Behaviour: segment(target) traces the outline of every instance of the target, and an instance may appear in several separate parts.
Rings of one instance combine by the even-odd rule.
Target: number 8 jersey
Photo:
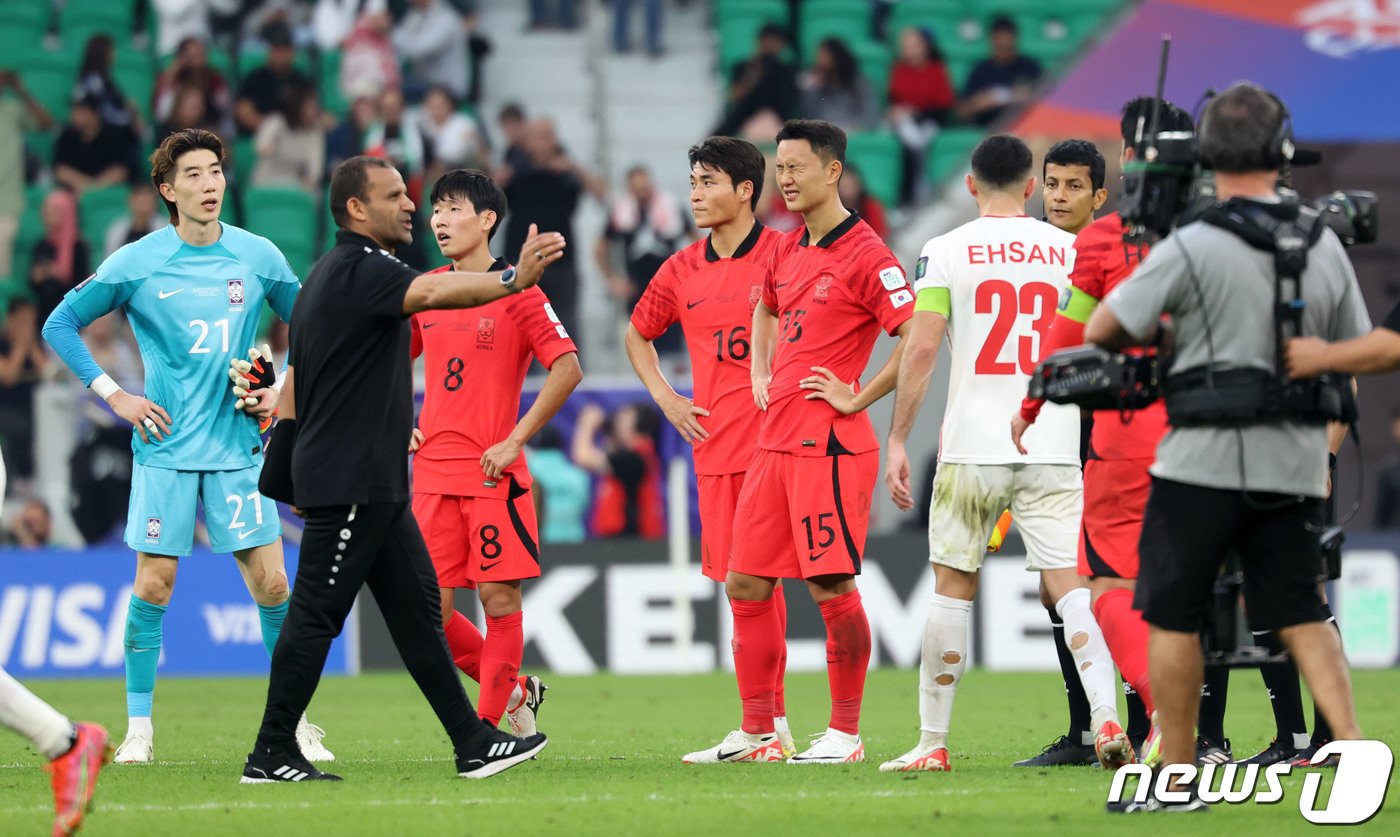
[[[950,386],[939,448],[940,461],[975,464],[1079,464],[1079,414],[1073,406],[1048,404],[1022,440],[1029,454],[1022,456],[1010,440],[1009,421],[1018,411],[1042,345],[1048,334],[1074,263],[1073,235],[1028,216],[1005,217],[989,216],[972,221],[926,243],[916,267],[914,288],[922,311],[933,297],[933,307],[947,315],[950,350]]]

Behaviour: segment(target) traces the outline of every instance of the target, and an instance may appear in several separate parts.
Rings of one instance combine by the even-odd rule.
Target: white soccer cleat
[[[786,716],[774,716],[775,731],[782,749],[784,760],[796,756],[796,744],[791,732],[790,726]]]
[[[298,722],[295,734],[296,741],[303,757],[312,762],[331,762],[335,760],[334,754],[321,744],[326,732],[318,726],[309,723],[303,714]]]
[[[930,747],[918,746],[898,758],[881,763],[880,772],[948,772],[952,769],[949,764],[949,755],[946,747]]]
[[[507,708],[506,719],[513,735],[522,739],[538,733],[537,723],[538,713],[549,687],[542,683],[537,676],[531,675],[524,678],[524,688],[520,692],[519,703],[513,708]],[[517,699],[513,693],[512,699]]]
[[[788,764],[834,764],[863,762],[865,758],[864,747],[859,735],[852,735],[829,728],[823,733],[819,734],[806,751],[788,759]]]
[[[112,762],[118,764],[148,764],[153,762],[153,741],[151,737],[139,732],[128,732],[115,754]]]
[[[724,740],[714,747],[684,755],[681,762],[689,764],[739,763],[743,762],[764,763],[774,763],[783,761],[782,747],[775,733],[759,734],[750,734],[740,730],[735,730],[727,735]]]

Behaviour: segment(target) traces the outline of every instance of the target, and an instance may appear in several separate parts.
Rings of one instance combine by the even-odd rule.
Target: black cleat
[[[1074,743],[1069,735],[1064,735],[1045,747],[1039,755],[1014,763],[1013,767],[1089,766],[1098,764],[1098,758],[1094,746]]]
[[[1140,802],[1129,799],[1114,803],[1106,803],[1106,810],[1111,813],[1154,813],[1158,812],[1167,813],[1204,813],[1210,811],[1210,806],[1199,797],[1198,790],[1193,784],[1190,792],[1190,796],[1185,802],[1162,802],[1152,797]]]
[[[293,750],[288,752],[278,753],[250,753],[247,758],[240,783],[245,784],[255,784],[285,782],[320,781],[341,781],[341,776],[322,772],[303,757],[299,751]]]
[[[1242,765],[1255,765],[1263,767],[1282,762],[1290,762],[1299,756],[1299,751],[1295,748],[1284,746],[1278,739],[1274,739],[1267,748],[1251,757],[1235,763]]]
[[[1232,759],[1231,741],[1227,738],[1223,740],[1223,744],[1218,743],[1204,736],[1198,736],[1197,742],[1196,761],[1198,765],[1216,764],[1220,765],[1230,763]]]
[[[501,731],[492,730],[490,734],[480,737],[480,748],[457,757],[456,764],[459,776],[476,779],[492,776],[535,757],[548,743],[545,735],[539,733],[523,738],[517,738]]]
[[[1313,742],[1309,747],[1297,752],[1289,762],[1295,768],[1335,768],[1338,764],[1340,759],[1337,754],[1333,754],[1317,764],[1312,764],[1311,760],[1322,746],[1329,742]]]

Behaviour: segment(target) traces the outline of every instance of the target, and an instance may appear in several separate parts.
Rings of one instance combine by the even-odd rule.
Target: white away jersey
[[[1010,439],[1010,421],[1019,410],[1030,377],[1049,332],[1074,263],[1074,236],[1042,221],[1020,217],[980,217],[926,243],[916,269],[915,293],[931,288],[948,288],[951,307],[948,328],[951,370],[948,400],[939,447],[940,461],[977,464],[1079,464],[1079,413],[1073,406],[1047,404],[1022,440],[1029,454],[1022,457]]]

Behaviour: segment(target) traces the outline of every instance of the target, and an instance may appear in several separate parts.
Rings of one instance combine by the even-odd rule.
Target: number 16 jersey
[[[1042,344],[1046,339],[1075,261],[1074,236],[1050,224],[1024,216],[1008,217],[987,216],[963,225],[926,243],[915,272],[915,291],[919,294],[931,289],[946,289],[949,304],[950,386],[939,448],[940,461],[975,464],[1079,464],[1079,411],[1072,406],[1048,404],[1022,439],[1028,455],[1020,455],[1010,439],[1009,422],[1019,409]]]

